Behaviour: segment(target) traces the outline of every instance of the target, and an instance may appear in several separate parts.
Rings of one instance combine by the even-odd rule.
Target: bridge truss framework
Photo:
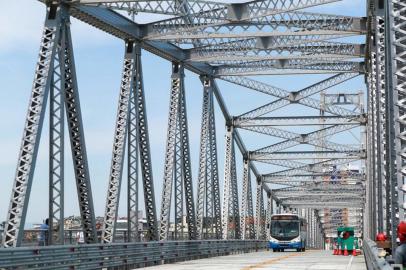
[[[49,209],[51,244],[63,244],[64,190],[64,120],[67,124],[83,229],[86,243],[98,242],[79,97],[70,29],[70,18],[74,17],[123,40],[125,49],[104,218],[101,241],[108,244],[114,241],[123,170],[127,168],[128,241],[139,241],[137,226],[138,195],[141,181],[148,227],[148,240],[167,240],[173,209],[175,226],[174,239],[180,239],[185,233],[181,218],[186,215],[188,239],[267,239],[271,214],[294,210],[308,219],[309,246],[321,247],[326,235],[342,225],[352,225],[369,238],[379,231],[393,232],[398,220],[404,218],[404,184],[405,80],[406,4],[399,0],[368,0],[367,18],[315,13],[306,9],[332,3],[336,0],[256,0],[243,3],[224,3],[220,1],[188,0],[141,1],[111,0],[79,0],[75,1],[45,1],[47,11],[34,80],[2,243],[3,247],[18,247],[21,243],[47,100],[50,100],[50,134]],[[149,138],[141,59],[143,49],[172,62],[172,71],[163,186],[159,217],[157,213]],[[200,147],[197,182],[192,177],[184,78],[184,68],[200,76],[203,90]],[[231,115],[216,83],[220,80],[243,87],[253,95],[257,92],[270,96],[270,102],[240,115]],[[320,80],[294,92],[251,78],[261,75],[284,75],[288,77],[301,74],[321,74]],[[217,102],[226,122],[224,179],[221,187],[218,159],[215,111]],[[364,76],[367,88],[367,112],[364,111],[362,94],[353,90],[333,93],[329,90],[359,76]],[[255,149],[247,149],[240,130],[279,138],[278,142]],[[278,116],[275,111],[293,105],[313,109],[316,114]],[[138,12],[166,15],[165,19],[145,24],[136,23]],[[343,143],[346,139],[337,141],[335,135],[350,137],[353,130],[365,131],[356,144]],[[238,179],[236,157],[238,151],[243,157],[242,179]],[[284,168],[262,173],[257,167],[259,163]],[[312,131],[301,133],[285,127],[311,127]],[[365,37],[365,43],[342,42],[358,36]],[[350,170],[349,163],[358,163],[358,170]],[[347,216],[337,212],[331,209],[345,209]],[[238,190],[240,180],[242,191]]]

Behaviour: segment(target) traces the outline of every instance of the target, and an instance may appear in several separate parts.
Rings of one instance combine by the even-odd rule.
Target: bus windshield
[[[283,240],[284,239],[289,240],[287,239],[292,239],[298,236],[299,236],[299,221],[272,221],[271,224],[271,236],[277,239]]]

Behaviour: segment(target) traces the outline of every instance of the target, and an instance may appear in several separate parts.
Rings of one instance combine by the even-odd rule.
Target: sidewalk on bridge
[[[217,269],[238,270],[236,269],[245,270],[258,269],[281,270],[283,269],[294,270],[366,270],[365,260],[363,255],[357,256],[333,256],[330,251],[311,250],[304,252],[281,252],[275,253],[268,251],[240,254],[225,256],[189,261],[150,267],[147,269],[154,270],[162,269],[175,270],[184,270],[188,269],[197,270],[213,270]]]

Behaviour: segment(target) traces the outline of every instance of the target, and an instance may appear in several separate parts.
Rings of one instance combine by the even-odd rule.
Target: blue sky
[[[8,207],[27,106],[29,98],[45,13],[44,6],[40,2],[31,0],[0,1],[0,187],[0,221],[5,219]],[[78,80],[93,193],[96,215],[103,215],[110,162],[114,126],[123,58],[123,41],[73,19],[72,24],[72,31]],[[154,174],[156,196],[158,209],[160,203],[168,108],[171,64],[143,50],[143,65]],[[46,120],[43,131],[26,222],[39,222],[48,215],[48,153],[47,149],[48,133],[48,121]],[[193,175],[195,182],[197,178],[202,88],[198,76],[187,71],[186,76],[186,88]],[[237,115],[273,99],[224,82],[218,82],[232,115]],[[66,149],[66,175],[65,216],[79,213],[69,148],[67,144]],[[363,0],[345,0],[325,7],[317,7],[312,10],[347,15],[364,16],[365,4]],[[320,79],[322,76],[301,76],[283,77],[262,77],[261,79],[288,90],[298,90]],[[219,152],[220,178],[222,177],[224,154],[224,123],[223,118],[218,109],[216,113]],[[268,137],[242,132],[250,150],[278,141]],[[331,91],[364,90],[363,77],[359,77],[337,87]],[[303,108],[288,107],[277,114],[303,114]],[[125,216],[125,200],[122,200],[119,213]],[[241,158],[238,154],[238,175],[242,174]],[[259,165],[265,172],[270,171],[265,166]],[[308,113],[317,114],[317,110]]]

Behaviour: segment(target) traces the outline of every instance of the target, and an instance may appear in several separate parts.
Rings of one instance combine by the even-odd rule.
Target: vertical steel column
[[[124,161],[125,145],[128,125],[129,113],[129,103],[131,88],[136,70],[136,50],[134,42],[126,42],[126,46],[122,75],[119,99],[116,120],[113,144],[112,158],[106,202],[105,213],[101,241],[104,243],[109,243],[113,242],[115,231],[120,195],[122,175]]]
[[[309,247],[312,247],[312,226],[311,213],[311,209],[308,209],[307,215],[308,227],[308,243]]]
[[[309,213],[310,229],[310,238],[309,236],[310,241],[310,245],[313,249],[314,247],[314,233],[313,228],[314,230],[313,214],[313,209],[309,209]]]
[[[405,45],[405,23],[406,19],[405,15],[406,7],[404,1],[392,0],[387,0],[385,3],[385,34],[386,76],[386,113],[387,121],[386,125],[387,129],[387,146],[388,176],[391,180],[391,197],[392,245],[393,251],[396,246],[396,229],[398,222],[396,215],[397,211],[399,220],[404,220],[404,209],[405,195],[403,191],[404,179],[406,171],[404,165],[404,155],[405,151],[404,147],[405,139],[404,133],[405,117],[405,87],[406,75],[404,71],[406,56],[404,53]]]
[[[374,81],[375,73],[375,66],[374,68],[375,60],[374,61],[375,55],[371,47],[370,71],[367,78],[368,102],[368,118],[367,141],[367,181],[366,185],[367,197],[366,211],[367,221],[367,232],[369,237],[373,238],[374,233],[375,229],[375,213],[376,205],[375,207],[374,180],[374,165],[375,160],[374,157],[374,139],[373,132],[374,134],[373,113],[373,95],[375,91],[375,85]]]
[[[184,195],[185,201],[184,199],[186,214],[186,222],[188,226],[189,240],[196,239],[196,222],[194,202],[193,191],[193,186],[191,164],[190,159],[190,150],[188,130],[187,111],[186,104],[186,100],[184,84],[182,79],[181,88],[181,95],[179,111],[179,118],[181,142],[182,163],[182,170]]]
[[[310,229],[309,231],[310,226],[309,213],[309,209],[307,208],[305,209],[304,210],[304,217],[306,220],[306,233],[307,237],[306,244],[306,248],[310,247]]]
[[[376,84],[375,105],[376,123],[377,145],[377,157],[378,191],[378,231],[383,233],[385,224],[383,223],[386,219],[384,203],[386,198],[385,185],[385,169],[384,165],[385,161],[384,150],[384,129],[382,113],[381,107],[382,93],[385,88],[384,79],[385,70],[384,63],[385,59],[384,46],[384,19],[380,16],[376,16],[375,40],[376,58]]]
[[[64,96],[62,90],[65,84],[64,77],[65,79],[64,69],[61,69],[61,62],[64,62],[64,56],[58,49],[58,53],[55,54],[52,81],[50,85],[50,125],[49,146],[49,220],[48,243],[50,245],[55,244],[64,245]],[[64,39],[64,35],[62,35],[62,39]]]
[[[240,227],[241,231],[241,239],[255,239],[255,229],[254,225],[253,206],[252,196],[251,179],[251,173],[248,159],[244,158],[243,162],[244,164],[242,190],[241,216],[241,223]]]
[[[310,209],[310,221],[311,227],[310,225],[311,232],[310,230],[311,234],[310,232],[311,247],[314,248],[315,246],[315,229],[314,214],[314,210],[312,209]]]
[[[65,103],[71,146],[76,183],[78,195],[79,205],[82,221],[82,226],[84,233],[84,238],[86,243],[93,243],[97,242],[97,239],[95,223],[95,216],[92,197],[91,186],[87,157],[85,140],[84,136],[79,97],[76,75],[72,43],[69,20],[67,18],[65,34],[66,43],[62,45],[65,56],[64,68],[65,78]]]
[[[248,187],[250,184],[249,180],[250,181],[249,177],[250,173],[249,163],[248,159],[244,158],[243,163],[243,174],[242,191],[241,212],[241,226],[240,224],[241,232],[241,239],[244,240],[246,239],[247,230],[246,230],[248,226],[245,225],[249,223],[248,208],[248,195],[249,197],[248,191]]]
[[[166,240],[168,236],[172,190],[173,178],[182,177],[184,182],[185,200],[187,215],[187,219],[189,235],[189,239],[195,239],[195,215],[191,174],[190,161],[190,154],[188,133],[186,107],[183,78],[184,79],[183,65],[177,63],[173,63],[172,86],[171,91],[168,127],[167,144],[165,160],[164,177],[164,186],[162,196],[161,219],[159,240]],[[177,204],[182,203],[182,208],[184,202],[177,200]],[[179,187],[177,194],[179,199]],[[178,204],[177,209],[180,209]]]
[[[210,92],[212,92],[210,81],[208,78],[203,78],[203,102],[202,109],[201,132],[200,143],[199,162],[198,185],[196,209],[197,215],[196,222],[197,232],[196,239],[202,239],[205,228],[208,232],[210,226],[204,227],[210,221],[205,222],[205,213],[208,220],[213,217],[208,213],[212,214],[212,195],[208,188],[209,182],[211,182],[209,168],[211,164],[210,160],[210,146],[209,142],[210,130]]]
[[[159,240],[167,240],[169,228],[170,209],[171,203],[174,169],[176,137],[176,131],[179,119],[178,114],[180,101],[181,83],[182,77],[184,76],[183,71],[183,67],[177,63],[173,63],[172,68],[172,76],[171,87],[170,102],[167,137],[165,161],[164,174],[164,181],[163,186],[161,208],[160,227]]]
[[[312,217],[313,233],[312,231],[313,237],[313,247],[316,248],[317,246],[317,223],[315,215],[315,211],[313,208],[312,213]]]
[[[142,176],[144,200],[148,230],[146,238],[152,241],[157,241],[159,238],[157,217],[156,213],[155,198],[153,177],[151,155],[149,136],[145,95],[145,91],[143,83],[143,75],[142,70],[141,55],[139,55],[138,60],[137,78],[135,87],[136,109],[137,111],[138,143],[140,159],[140,164]]]
[[[378,166],[377,161],[377,133],[376,126],[377,128],[376,117],[376,53],[374,50],[371,54],[372,67],[371,70],[371,86],[369,90],[371,91],[370,106],[371,110],[369,114],[371,115],[371,123],[370,121],[371,129],[371,142],[370,140],[372,150],[371,151],[372,165],[371,163],[372,197],[371,205],[373,218],[372,221],[372,231],[371,240],[377,231],[378,212],[377,203],[378,199],[377,195],[378,185],[378,174],[377,170]]]
[[[377,95],[377,105],[379,129],[378,134],[381,136],[378,143],[380,143],[378,154],[380,152],[380,167],[384,197],[384,201],[382,206],[385,211],[383,215],[384,226],[388,236],[390,233],[390,228],[391,224],[390,217],[390,181],[386,170],[387,166],[386,137],[386,108],[385,104],[386,100],[385,91],[385,51],[385,19],[383,10],[379,10],[379,15],[377,10],[375,34],[376,48],[376,66],[377,80],[376,78],[378,94]]]
[[[218,170],[217,159],[217,149],[215,124],[213,90],[213,79],[209,77],[201,77],[202,82],[204,87],[203,92],[202,121],[201,126],[201,136],[200,143],[198,183],[197,202],[197,239],[208,238],[221,238],[221,215],[220,196]]]
[[[133,242],[141,240],[138,230],[138,221],[139,217],[138,215],[139,207],[138,203],[139,195],[139,185],[138,183],[139,179],[138,175],[139,171],[138,160],[139,162],[139,147],[138,142],[139,138],[138,129],[138,121],[137,101],[139,92],[136,90],[140,88],[141,78],[142,74],[140,73],[141,69],[141,49],[138,43],[135,46],[135,73],[132,82],[129,99],[127,138],[127,215],[128,219],[127,226],[127,232],[128,242]]]
[[[248,177],[248,181],[249,185],[248,186],[248,190],[247,194],[248,194],[247,202],[248,214],[247,214],[249,218],[248,219],[248,225],[249,239],[256,239],[255,232],[255,224],[254,222],[255,220],[253,208],[253,195],[251,181],[251,175],[249,172]]]
[[[261,240],[265,239],[265,222],[264,218],[265,218],[264,214],[264,210],[263,189],[263,184],[262,180],[259,176],[257,179],[256,205],[256,239]]]
[[[306,220],[307,224],[306,225],[306,233],[307,235],[306,248],[310,247],[310,221],[309,212],[309,208],[306,208],[305,211],[304,216]]]
[[[44,26],[34,80],[26,118],[26,122],[24,126],[23,136],[18,159],[16,172],[4,232],[2,239],[2,245],[5,247],[15,247],[20,246],[22,239],[33,176],[38,150],[48,93],[52,75],[53,65],[61,29],[61,11],[59,7],[55,5],[51,5],[47,7],[46,20]]]
[[[235,149],[234,145],[233,144],[232,151],[231,176],[231,199],[232,199],[231,203],[232,211],[231,209],[232,219],[232,223],[234,228],[233,239],[240,239],[241,236],[240,231],[240,215],[239,200],[238,187],[237,180],[238,182],[237,175]]]
[[[180,120],[179,117],[176,124],[175,141],[174,161],[173,162],[174,169],[173,173],[174,187],[175,187],[174,192],[174,232],[173,239],[183,239],[179,237],[183,234],[183,211],[184,205],[182,177],[183,168],[182,167],[182,157],[183,153],[181,143],[182,145],[181,138],[181,131]],[[178,116],[181,112],[181,109],[179,105],[178,110]],[[180,94],[182,96],[182,90]],[[179,98],[182,99],[182,97]]]
[[[230,218],[230,206],[232,201],[231,195],[232,183],[232,162],[233,156],[234,138],[233,127],[228,124],[227,129],[225,143],[225,158],[224,181],[223,194],[222,217],[221,219],[222,223],[222,239],[228,239],[229,237],[228,233]]]
[[[271,217],[273,213],[273,203],[272,196],[270,192],[268,192],[267,195],[267,204],[265,228],[266,232],[266,240],[269,240],[270,238],[270,231]]]
[[[209,141],[210,147],[209,145],[211,171],[210,172],[212,181],[211,182],[212,187],[210,188],[208,184],[208,190],[212,193],[213,215],[213,230],[216,239],[221,239],[222,237],[221,209],[220,194],[219,174],[218,167],[217,143],[216,132],[216,126],[214,108],[214,92],[213,87],[210,96],[210,105],[211,103],[210,112],[210,123]],[[211,87],[214,84],[213,77],[210,81]]]

